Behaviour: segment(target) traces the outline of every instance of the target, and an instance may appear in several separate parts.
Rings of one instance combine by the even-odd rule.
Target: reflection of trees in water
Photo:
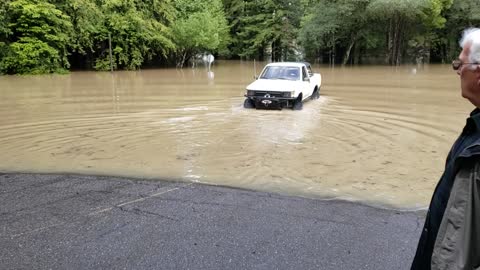
[[[215,77],[215,72],[211,70],[209,70],[205,68],[193,68],[191,69],[176,69],[176,72],[184,83],[190,83],[202,85],[206,83],[206,84],[210,85],[214,85]]]

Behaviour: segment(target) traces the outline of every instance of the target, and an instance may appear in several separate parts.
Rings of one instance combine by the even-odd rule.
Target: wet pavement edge
[[[382,209],[345,201],[309,199],[268,193],[182,182],[143,180],[104,176],[61,175],[10,173],[0,173],[0,269],[408,269],[413,256],[426,211],[402,211]]]

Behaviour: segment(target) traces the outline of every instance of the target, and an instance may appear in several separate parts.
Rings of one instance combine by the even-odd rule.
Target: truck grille
[[[284,96],[284,92],[270,91],[248,91],[248,96],[263,97],[267,94],[271,95],[269,96],[272,97],[282,97]]]

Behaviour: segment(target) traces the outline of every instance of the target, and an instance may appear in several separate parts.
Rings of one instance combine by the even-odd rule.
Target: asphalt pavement
[[[381,209],[347,201],[309,199],[268,193],[190,183],[133,179],[103,176],[20,174],[0,174],[0,269],[370,269],[409,269],[424,219],[425,211],[409,212]]]

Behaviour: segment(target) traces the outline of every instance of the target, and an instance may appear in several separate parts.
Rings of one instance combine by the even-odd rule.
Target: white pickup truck
[[[246,87],[244,107],[247,108],[281,109],[284,107],[290,107],[297,111],[303,109],[303,102],[308,99],[318,99],[321,85],[321,75],[313,72],[309,63],[301,62],[278,62],[267,64],[264,68],[261,73],[260,77]]]

